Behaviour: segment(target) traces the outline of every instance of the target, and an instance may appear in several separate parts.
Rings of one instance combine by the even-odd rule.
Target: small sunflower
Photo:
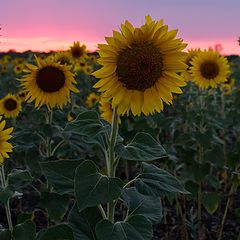
[[[229,95],[231,92],[233,88],[235,81],[235,79],[234,78],[230,78],[229,76],[225,82],[221,84],[221,89],[224,95]]]
[[[99,102],[99,104],[100,102],[99,109],[101,113],[101,115],[100,116],[105,120],[111,124],[112,122],[113,110],[112,105],[108,98],[102,97],[101,97]],[[121,122],[120,118],[118,118],[118,123],[120,124]]]
[[[26,100],[27,92],[25,91],[20,91],[16,94],[17,100],[18,98],[21,102],[25,102]]]
[[[193,58],[194,57],[198,55],[201,51],[200,49],[189,49],[187,53],[188,53],[188,54],[185,59],[184,62],[188,67],[183,73],[182,71],[182,74],[185,80],[187,81],[191,80],[192,76],[191,77],[190,69],[192,66],[191,62]]]
[[[146,23],[139,28],[135,28],[127,21],[121,25],[121,32],[113,31],[113,37],[106,37],[107,44],[99,44],[99,53],[100,57],[97,62],[104,66],[92,74],[97,78],[101,78],[94,86],[108,98],[112,101],[113,108],[117,108],[117,113],[120,115],[128,114],[131,110],[134,116],[143,113],[147,115],[163,110],[163,101],[167,104],[171,104],[173,98],[172,93],[182,93],[181,87],[187,85],[182,77],[177,74],[183,71],[188,67],[183,62],[186,53],[182,52],[186,45],[182,43],[182,39],[175,39],[178,30],[168,31],[168,26],[164,25],[162,20],[158,21],[154,21],[147,15]]]
[[[55,62],[60,62],[63,66],[64,64],[68,65],[71,65],[71,57],[69,51],[60,51],[58,52],[57,52],[54,54],[54,58]]]
[[[87,98],[86,101],[86,105],[90,108],[91,108],[98,102],[100,98],[99,97],[96,93],[90,93]]]
[[[8,94],[8,95],[1,99],[0,102],[0,114],[4,115],[7,118],[13,118],[17,117],[20,112],[22,109],[21,103],[17,98],[17,97],[11,94]]]
[[[70,101],[70,93],[71,91],[76,93],[80,91],[73,85],[77,83],[73,75],[70,70],[70,66],[62,65],[60,63],[52,62],[49,60],[45,60],[43,61],[36,58],[37,66],[28,64],[27,66],[30,72],[25,78],[21,79],[22,83],[21,83],[23,90],[28,92],[26,99],[28,99],[28,102],[31,102],[35,100],[35,107],[39,108],[45,103],[49,109],[57,106],[61,108]]]
[[[73,60],[76,61],[80,60],[80,59],[85,57],[86,55],[86,45],[80,45],[80,43],[78,42],[74,42],[72,47],[71,45],[70,48],[70,53],[72,57]]]
[[[8,72],[8,66],[6,65],[2,65],[1,70],[1,72],[5,73]]]
[[[190,67],[190,71],[192,75],[192,80],[202,89],[206,89],[210,87],[214,88],[218,85],[217,84],[225,82],[230,72],[230,67],[226,58],[222,56],[216,51],[209,49],[211,50],[206,50],[198,54],[197,56],[193,57],[192,62],[191,60],[192,67]]]
[[[83,69],[86,75],[91,75],[91,74],[93,71],[93,67],[89,64],[87,64],[84,69]]]
[[[20,64],[16,65],[14,67],[14,72],[17,74],[23,73],[22,72],[24,68],[24,65]]]
[[[12,126],[11,128],[4,129],[6,124],[6,122],[5,120],[1,121],[2,120],[2,116],[0,116],[0,166],[2,166],[4,161],[4,158],[9,158],[9,157],[8,153],[12,152],[13,147],[12,144],[11,144],[7,142],[12,136],[9,134],[11,134],[13,130]]]

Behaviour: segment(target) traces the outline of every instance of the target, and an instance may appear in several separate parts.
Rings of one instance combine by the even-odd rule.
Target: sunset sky
[[[66,49],[71,45],[73,41],[79,41],[87,45],[89,50],[95,50],[97,47],[97,43],[104,42],[104,37],[111,35],[112,30],[117,30],[119,25],[127,19],[135,26],[138,26],[144,22],[144,16],[149,14],[155,19],[163,19],[170,29],[179,29],[179,35],[190,47],[199,47],[203,48],[214,47],[215,44],[222,44],[224,54],[240,54],[240,46],[238,46],[237,40],[240,35],[240,13],[239,15],[240,4],[240,0],[130,0],[39,0],[0,0],[0,23],[2,27],[0,41],[0,51],[7,51],[10,49],[14,49],[18,51],[31,50],[55,50]]]

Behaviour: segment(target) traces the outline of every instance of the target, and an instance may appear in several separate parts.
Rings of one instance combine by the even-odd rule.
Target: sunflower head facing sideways
[[[134,116],[143,114],[148,115],[155,112],[159,112],[163,110],[163,102],[171,105],[173,97],[172,93],[182,93],[181,87],[185,86],[186,84],[182,77],[178,73],[184,71],[188,66],[182,62],[186,54],[182,51],[187,45],[182,43],[182,39],[175,39],[178,30],[168,31],[168,26],[164,25],[162,20],[158,21],[154,21],[147,15],[145,24],[138,28],[134,28],[128,21],[121,25],[121,32],[113,31],[113,37],[106,37],[107,44],[99,44],[99,53],[100,57],[97,62],[104,66],[92,74],[96,77],[100,79],[94,86],[108,98],[111,100],[113,108],[117,108],[118,115],[122,115],[132,113]]]
[[[198,55],[201,51],[200,49],[188,49],[187,55],[185,59],[184,58],[184,63],[188,66],[186,70],[183,72],[182,73],[183,76],[186,81],[187,81],[191,80],[192,76],[191,77],[190,69],[192,66],[191,62],[193,58],[194,57]]]
[[[63,65],[58,62],[53,62],[47,59],[43,60],[36,58],[37,66],[29,64],[27,66],[29,74],[24,77],[21,81],[21,85],[24,91],[27,91],[27,97],[26,95],[27,102],[31,102],[35,100],[35,107],[40,108],[44,103],[50,109],[56,106],[61,108],[65,105],[70,101],[70,95],[71,91],[76,93],[80,91],[73,85],[77,83],[71,71],[69,66]]]
[[[210,87],[215,88],[220,83],[221,83],[225,82],[230,72],[230,67],[226,58],[222,56],[216,51],[215,51],[211,49],[199,53],[197,56],[193,57],[192,62],[191,60],[192,67],[190,67],[190,71],[192,76],[192,80],[202,89],[206,89]]]
[[[80,43],[78,42],[74,42],[72,47],[71,45],[70,48],[70,54],[73,60],[76,61],[80,60],[80,59],[85,57],[86,55],[86,45],[80,45]]]
[[[93,92],[94,93],[90,93],[87,98],[86,101],[86,105],[90,108],[91,108],[98,102],[100,97],[95,93]]]
[[[9,135],[11,134],[13,130],[12,126],[11,128],[4,129],[6,125],[6,121],[4,119],[2,122],[2,116],[0,116],[0,166],[2,166],[4,162],[4,158],[9,158],[9,153],[12,152],[13,147],[12,144],[8,143],[8,140],[13,136]]]
[[[7,118],[13,118],[17,117],[21,110],[22,110],[21,101],[19,101],[17,97],[11,94],[8,94],[8,95],[1,99],[0,102],[0,114],[5,116]]]

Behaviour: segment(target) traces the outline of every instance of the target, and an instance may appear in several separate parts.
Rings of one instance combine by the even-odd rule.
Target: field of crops
[[[121,32],[113,32],[113,37],[106,38],[106,44],[99,44],[100,52],[89,52],[86,46],[74,41],[67,51],[45,53],[31,52],[18,53],[14,52],[0,53],[0,161],[0,240],[138,240],[165,239],[169,240],[240,239],[240,58],[236,56],[224,56],[212,49],[197,49],[186,51],[183,41],[177,38],[175,31],[169,31],[161,21],[154,21],[147,15],[145,24],[140,28],[134,28],[128,21],[121,25]]]

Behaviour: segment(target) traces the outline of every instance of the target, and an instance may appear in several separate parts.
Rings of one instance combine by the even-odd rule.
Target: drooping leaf
[[[44,174],[49,182],[53,187],[55,191],[59,194],[73,193],[74,191],[74,181],[75,171],[77,167],[81,164],[81,160],[59,160],[55,161],[41,162],[41,167]]]
[[[210,214],[212,214],[218,209],[220,201],[220,198],[218,194],[214,192],[206,192],[202,194],[202,203],[205,208],[208,212]]]
[[[136,181],[136,188],[141,194],[154,196],[155,197],[160,197],[168,193],[181,193],[185,194],[189,193],[189,192],[185,190],[182,184],[173,176],[166,171],[159,168],[152,164],[143,163],[143,173],[141,173],[138,177]]]
[[[70,214],[69,215],[69,224],[72,229],[74,237],[74,240],[89,240],[96,239],[95,228],[97,223],[102,220],[102,217],[98,208],[96,207],[87,208],[81,212],[80,213],[76,204],[75,204],[71,210]]]
[[[41,202],[44,208],[46,208],[50,219],[56,222],[60,221],[63,217],[68,209],[69,200],[69,196],[67,195],[60,195],[56,193],[50,192],[52,193],[44,192],[41,195]]]
[[[155,197],[144,195],[138,192],[135,187],[131,187],[131,188],[124,189],[123,193],[122,193],[121,197],[125,203],[126,203],[129,209],[129,215],[141,214],[142,215],[149,219],[153,224],[155,224],[161,221],[162,215],[162,206],[161,199],[157,197]]]
[[[116,199],[120,196],[123,184],[119,178],[111,177],[106,176],[99,173],[97,168],[95,164],[91,161],[85,161],[79,165],[76,171],[75,182],[75,193],[79,210],[81,211],[88,207],[96,206],[99,204],[104,204]]]
[[[97,239],[100,240],[151,240],[152,238],[152,225],[150,221],[145,217],[141,215],[134,215],[128,218],[128,220],[124,222],[119,222],[113,223],[108,220],[103,220],[97,224],[96,229]]]
[[[154,139],[153,139],[151,135],[147,133],[139,132],[141,133],[137,133],[133,139],[129,144],[125,146],[121,143],[117,144],[116,149],[115,149],[118,155],[122,158],[127,160],[140,161],[150,161],[157,160],[163,158],[167,156],[166,152],[162,146]]]

